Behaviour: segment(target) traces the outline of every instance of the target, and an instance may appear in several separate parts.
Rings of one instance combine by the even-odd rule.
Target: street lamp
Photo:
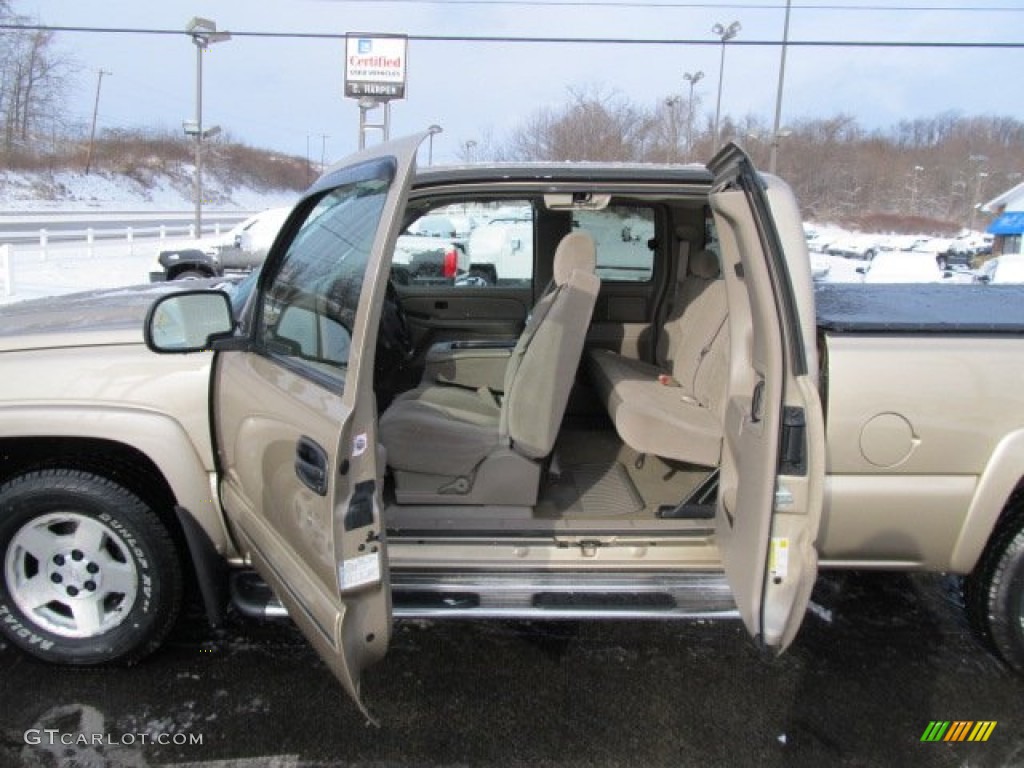
[[[720,141],[719,129],[724,72],[724,66],[726,46],[726,42],[735,38],[738,33],[741,29],[741,25],[739,21],[734,21],[726,27],[720,23],[716,23],[712,28],[712,32],[720,37],[722,45],[721,49],[720,66],[717,100],[714,128],[715,140],[714,149],[717,151]]]
[[[202,54],[212,44],[232,39],[230,33],[217,31],[215,21],[194,16],[185,27],[186,33],[190,35],[196,47],[196,100],[194,121],[185,121],[184,126],[185,134],[195,137],[195,175],[194,184],[195,206],[195,238],[202,238],[202,141],[219,133],[220,129],[216,126],[204,131],[202,123]]]
[[[693,128],[694,106],[694,87],[704,76],[704,72],[699,70],[694,73],[685,72],[683,76],[684,81],[689,82],[689,95],[687,125],[687,151],[689,155],[693,150],[693,137],[692,132]]]
[[[428,151],[428,166],[432,166],[433,162],[433,150],[434,136],[444,131],[440,125],[432,124],[428,127],[429,138]]]
[[[674,96],[665,99],[665,103],[667,110],[667,116],[669,123],[669,146],[666,151],[666,162],[671,162],[676,153],[678,142],[678,133],[676,121],[676,109],[682,101],[679,97]]]
[[[983,180],[988,177],[988,173],[984,171],[979,171],[976,176],[975,201],[971,208],[970,221],[970,230],[974,231],[977,210],[981,206],[982,202],[981,197]]]
[[[924,167],[919,165],[914,165],[912,171],[911,202],[909,213],[912,215],[916,214],[919,185],[919,174],[924,171]]]
[[[969,223],[968,228],[973,231],[975,225],[977,209],[981,202],[981,192],[983,179],[987,177],[988,173],[982,170],[989,158],[986,155],[978,154],[976,155],[969,155],[969,163],[976,164],[975,179],[975,187],[972,200],[968,201],[970,205]],[[965,185],[965,198],[968,192]]]

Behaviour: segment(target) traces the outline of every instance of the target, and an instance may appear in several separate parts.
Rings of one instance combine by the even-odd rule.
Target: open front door
[[[213,399],[222,502],[239,545],[361,708],[359,684],[361,670],[384,655],[390,637],[391,609],[381,495],[383,464],[377,450],[377,417],[373,386],[374,348],[391,258],[421,136],[379,146],[351,158],[322,178],[294,210],[272,248],[246,312],[247,338],[234,345],[245,350],[219,352],[215,367]]]
[[[788,187],[776,178],[760,176],[742,151],[730,144],[709,165],[716,178],[711,205],[718,235],[728,296],[731,349],[716,527],[716,536],[739,612],[749,632],[763,645],[781,651],[792,641],[805,613],[817,571],[815,543],[822,507],[825,461],[824,424],[819,396],[812,278],[799,212]]]

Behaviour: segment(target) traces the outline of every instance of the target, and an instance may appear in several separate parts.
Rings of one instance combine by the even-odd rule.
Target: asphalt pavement
[[[824,576],[816,589],[815,604],[792,648],[778,659],[763,658],[737,622],[612,622],[410,622],[397,624],[388,657],[364,677],[363,696],[380,726],[369,725],[291,624],[233,620],[225,630],[212,633],[194,609],[180,624],[163,650],[131,669],[66,670],[31,661],[8,645],[0,648],[0,766],[374,766],[943,766],[1024,765],[1024,682],[986,652],[967,629],[948,583],[939,577],[896,574],[845,574]],[[921,741],[931,721],[995,721],[987,742]]]

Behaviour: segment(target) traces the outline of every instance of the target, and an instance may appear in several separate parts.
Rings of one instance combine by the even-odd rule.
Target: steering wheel
[[[383,410],[396,394],[411,388],[415,385],[419,378],[412,364],[415,357],[415,345],[401,301],[393,282],[389,279],[382,309],[377,344],[374,377],[378,406]]]

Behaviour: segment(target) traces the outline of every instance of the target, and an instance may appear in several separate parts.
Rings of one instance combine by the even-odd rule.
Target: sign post
[[[407,71],[408,40],[406,36],[362,33],[349,33],[346,37],[345,76],[345,97],[357,99],[360,112],[359,133],[359,149],[366,147],[366,134],[369,129],[380,129],[384,141],[389,140],[390,126],[390,101],[405,98]],[[383,105],[383,114],[380,122],[370,123],[367,118],[369,112]]]

